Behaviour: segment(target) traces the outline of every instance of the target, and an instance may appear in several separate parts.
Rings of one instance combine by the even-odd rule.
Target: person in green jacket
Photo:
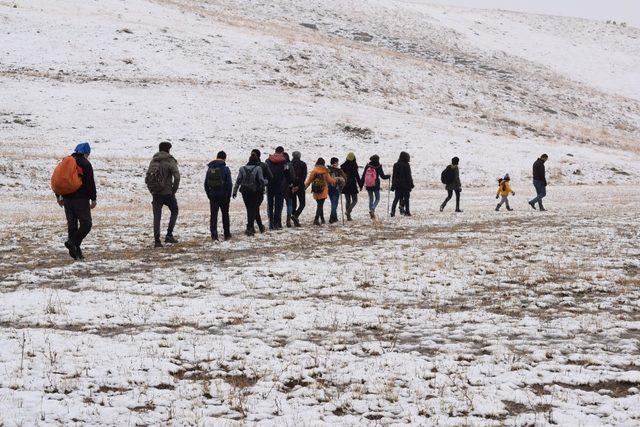
[[[172,146],[170,142],[163,142],[159,144],[159,151],[153,156],[147,172],[146,183],[153,197],[152,202],[154,222],[154,235],[155,247],[162,247],[160,236],[160,227],[162,211],[163,206],[167,206],[171,213],[165,239],[165,243],[178,243],[172,234],[175,226],[178,214],[178,205],[175,195],[178,190],[180,182],[180,175],[176,159],[169,153]]]
[[[460,201],[461,185],[458,166],[459,162],[459,157],[453,157],[451,163],[447,168],[446,174],[448,178],[445,184],[448,195],[440,207],[440,212],[442,212],[451,198],[454,192],[456,197],[456,207],[455,212],[463,212],[460,208]]]

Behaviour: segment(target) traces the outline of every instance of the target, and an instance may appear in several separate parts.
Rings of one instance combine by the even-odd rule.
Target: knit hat
[[[301,153],[299,151],[295,151],[292,153],[293,159],[300,159],[301,157]]]
[[[159,151],[167,152],[168,153],[172,146],[171,142],[165,141],[159,144]]]
[[[457,157],[453,157],[452,160],[452,164],[454,165],[458,165],[459,163],[459,158]]]
[[[91,150],[89,143],[85,142],[82,142],[76,146],[74,152],[80,154],[90,154]]]
[[[509,181],[510,179],[510,177],[508,173],[506,174],[505,175],[503,179]]]
[[[356,158],[354,153],[353,152],[349,152],[346,157],[347,160],[350,161],[354,161]]]

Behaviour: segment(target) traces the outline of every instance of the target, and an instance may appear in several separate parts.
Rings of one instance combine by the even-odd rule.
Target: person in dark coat
[[[459,163],[459,157],[453,157],[451,163],[447,168],[451,171],[452,178],[450,182],[446,183],[447,196],[443,203],[441,204],[440,208],[440,212],[442,212],[451,198],[454,192],[456,197],[456,207],[455,212],[463,212],[460,208],[460,202],[461,184],[458,165]]]
[[[254,224],[259,213],[259,200],[263,197],[264,189],[267,182],[263,175],[263,169],[259,157],[252,153],[247,164],[240,168],[233,190],[232,198],[236,198],[238,190],[239,189],[245,205],[247,214],[247,225],[245,233],[248,236],[253,236],[255,232]]]
[[[358,200],[358,188],[362,188],[363,185],[359,173],[359,167],[357,163],[355,154],[351,152],[347,154],[346,161],[342,163],[341,168],[346,176],[346,183],[342,191],[345,196],[345,212],[348,221],[352,221],[351,214]]]
[[[56,194],[56,198],[59,205],[64,208],[67,224],[67,231],[68,237],[64,244],[73,259],[84,259],[81,248],[81,244],[91,230],[92,226],[92,221],[91,210],[95,208],[97,204],[96,200],[97,195],[93,170],[92,166],[88,159],[91,151],[90,145],[85,142],[77,145],[72,156],[75,159],[77,166],[81,172],[81,187],[73,193],[65,195]]]
[[[232,192],[232,179],[230,171],[226,164],[226,152],[220,151],[215,159],[208,164],[208,168],[204,183],[204,188],[210,203],[210,231],[212,240],[217,241],[218,239],[217,225],[218,221],[218,212],[220,211],[222,215],[223,231],[225,240],[231,239],[230,226],[229,209]]]
[[[261,194],[258,195],[257,210],[255,218],[255,222],[260,232],[264,234],[265,228],[261,219],[260,211],[260,207],[264,200],[264,186],[261,190]],[[260,161],[261,152],[257,149],[253,149],[251,153],[257,157],[261,168],[263,173],[263,178],[268,182],[273,179],[273,176],[270,169],[265,163]]]
[[[284,156],[284,148],[279,146],[268,158],[265,162],[269,169],[272,175],[267,185],[267,204],[269,220],[269,228],[273,230],[277,230],[282,228],[281,220],[284,201],[284,195],[286,187],[285,169],[286,159]]]
[[[546,210],[543,205],[542,200],[546,195],[546,189],[547,183],[546,178],[545,163],[548,158],[548,154],[543,154],[533,163],[533,184],[536,191],[536,197],[529,201],[529,205],[535,210],[536,209],[535,204],[538,203],[539,209],[541,212]]]
[[[295,173],[293,166],[288,153],[284,152],[283,154],[286,160],[284,171],[285,187],[284,198],[287,210],[286,215],[286,227],[289,228],[292,226],[291,222],[293,218],[295,193],[297,192],[298,188],[295,187],[297,179]]]
[[[169,154],[173,144],[165,141],[160,143],[158,151],[153,157],[151,163],[157,162],[162,170],[162,175],[164,179],[162,187],[152,192],[152,203],[155,247],[162,247],[160,236],[160,226],[163,206],[167,206],[170,211],[170,218],[164,242],[174,244],[178,242],[173,235],[173,233],[179,211],[176,196],[180,182],[180,175],[176,159]],[[152,165],[150,163],[150,170]]]
[[[329,185],[329,193],[328,193],[331,205],[331,210],[329,223],[332,224],[339,221],[337,212],[340,201],[341,193],[346,181],[346,175],[339,165],[339,158],[333,157],[330,161],[329,171],[331,176],[335,179],[336,183],[332,185]]]
[[[402,201],[401,206],[401,213],[407,216],[411,216],[409,203],[410,193],[414,186],[410,164],[410,155],[404,151],[401,152],[398,160],[393,167],[391,191],[395,192],[394,200],[392,204],[390,216],[394,217],[397,204]]]
[[[304,185],[308,171],[307,164],[301,160],[301,153],[297,151],[292,152],[293,159],[291,163],[295,177],[294,188],[298,189],[292,193],[292,204],[293,212],[291,218],[296,227],[300,227],[299,217],[303,211],[306,205],[306,199]]]
[[[369,199],[369,207],[370,217],[375,220],[375,211],[380,200],[380,179],[390,180],[390,175],[386,175],[384,172],[378,155],[374,155],[370,157],[370,162],[364,167],[360,185],[360,190],[364,186],[367,191]]]

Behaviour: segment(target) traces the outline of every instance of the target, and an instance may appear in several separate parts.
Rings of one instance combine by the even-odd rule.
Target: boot
[[[313,223],[314,225],[318,226],[322,225],[320,223],[319,217],[316,216]]]
[[[445,203],[444,203],[440,205],[440,212],[444,212],[443,211],[446,205]]]
[[[247,228],[245,232],[245,235],[250,237],[255,235],[255,228],[251,227],[252,228]]]
[[[81,249],[78,245],[77,250],[77,259],[80,260],[84,260],[84,257]]]
[[[390,213],[391,218],[392,217],[395,217],[395,211],[392,210]],[[402,210],[400,211],[401,215],[403,214]]]
[[[258,226],[260,233],[264,233],[266,230],[263,224],[259,224]]]
[[[529,201],[528,203],[531,207],[532,209],[536,210],[535,203],[534,201]]]
[[[325,220],[323,213],[320,217],[321,224],[325,224],[326,223]]]
[[[68,250],[70,256],[74,259],[78,259],[78,249],[70,240],[66,240],[64,244],[65,246]]]
[[[169,243],[174,244],[178,243],[177,239],[174,238],[173,235],[166,235],[165,239],[165,243]]]
[[[338,220],[337,216],[331,215],[330,218],[329,223],[332,224],[336,222],[338,222]]]
[[[370,213],[370,217],[371,219],[375,219],[375,212],[374,210],[370,210],[369,213]]]
[[[159,240],[155,240],[154,247],[157,248],[162,248],[163,246],[160,240],[158,239]]]
[[[501,206],[502,205],[498,204],[497,205],[495,209],[495,211],[499,211]]]
[[[347,221],[352,221],[351,214],[350,212],[346,212],[346,215]]]
[[[405,211],[404,215],[408,217],[411,217],[412,215],[409,211]]]
[[[287,228],[291,228],[292,224],[291,226],[291,221],[292,217],[289,215],[287,215],[286,222],[286,226]]]
[[[543,201],[539,201],[538,203],[539,207],[539,211],[546,211],[546,210],[543,205],[542,202]]]
[[[231,240],[232,236],[230,233],[224,235],[224,240],[227,241]]]
[[[292,220],[295,226],[296,227],[300,227],[300,223],[297,216],[295,216],[295,215],[291,217]]]
[[[211,235],[211,239],[214,241],[218,241],[219,239],[217,233],[215,233]]]

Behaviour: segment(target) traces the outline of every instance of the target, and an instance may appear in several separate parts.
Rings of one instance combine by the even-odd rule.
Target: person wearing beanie
[[[509,194],[514,195],[515,197],[515,192],[512,191],[510,184],[510,177],[508,173],[502,178],[498,178],[498,188],[496,198],[502,197],[500,201],[496,206],[495,211],[499,211],[502,205],[505,204],[508,211],[514,210],[510,207],[508,199]]]
[[[267,206],[269,221],[269,229],[276,230],[282,229],[282,213],[284,202],[284,194],[286,189],[287,181],[285,177],[285,166],[287,162],[284,156],[284,150],[280,145],[268,158],[265,162],[271,173],[271,177],[267,186]]]
[[[92,165],[88,159],[91,152],[91,148],[88,142],[82,142],[75,147],[73,153],[62,161],[55,171],[52,177],[52,188],[57,178],[58,172],[63,170],[66,161],[72,165],[74,175],[76,171],[80,178],[79,187],[74,191],[64,194],[54,191],[58,205],[64,208],[67,225],[67,239],[64,244],[73,259],[82,260],[84,256],[81,249],[81,244],[92,229],[92,219],[91,210],[97,206],[97,193]]]
[[[447,193],[447,197],[441,205],[440,208],[440,212],[442,212],[455,191],[456,198],[456,207],[455,212],[459,213],[463,211],[460,208],[460,202],[461,184],[458,165],[459,161],[459,157],[453,157],[449,166],[442,172],[442,181],[445,186]]]
[[[214,160],[209,163],[205,177],[204,186],[205,191],[210,202],[210,231],[212,240],[218,241],[218,231],[217,227],[218,221],[218,212],[221,212],[224,236],[224,240],[228,240],[231,238],[230,227],[229,209],[232,192],[232,179],[230,170],[226,165],[226,153],[220,150]]]
[[[305,182],[305,190],[310,186],[312,187],[311,191],[317,204],[315,218],[313,224],[319,226],[325,223],[323,208],[324,203],[328,196],[328,185],[336,185],[336,180],[331,175],[325,165],[325,160],[319,157],[315,165]]]
[[[254,224],[259,217],[259,201],[263,198],[264,188],[267,182],[263,175],[263,171],[259,157],[254,153],[252,153],[247,164],[240,168],[233,190],[233,198],[236,198],[238,190],[239,189],[245,205],[247,216],[247,224],[245,234],[252,237],[256,232]],[[260,226],[264,229],[260,221]]]
[[[261,153],[259,149],[253,149],[251,154],[256,156],[258,160],[263,173],[263,178],[268,182],[273,179],[273,175],[270,169],[266,163],[260,160]],[[263,233],[265,232],[265,228],[262,222],[260,211],[260,207],[264,200],[265,186],[260,189],[261,193],[258,197],[257,207],[257,211],[255,219],[255,222],[260,232]]]
[[[170,211],[170,218],[164,242],[174,244],[178,242],[173,235],[174,228],[177,220],[178,212],[178,203],[175,195],[178,190],[180,182],[180,175],[176,159],[169,154],[172,147],[171,143],[167,142],[160,142],[158,151],[153,157],[148,167],[145,182],[152,198],[154,240],[154,246],[157,248],[163,246],[160,238],[160,226],[163,206],[167,206]]]
[[[545,163],[548,158],[548,154],[543,154],[533,163],[533,184],[536,191],[536,197],[528,202],[531,207],[535,210],[536,208],[535,206],[537,202],[540,211],[545,211],[542,201],[546,194],[546,188],[547,184],[545,167]]]
[[[359,167],[357,163],[356,157],[353,152],[349,152],[346,157],[346,161],[342,163],[341,168],[344,173],[346,178],[346,182],[342,191],[345,196],[345,213],[348,221],[352,220],[351,214],[358,201],[358,188],[362,188],[363,184],[362,184],[359,172]]]
[[[410,155],[406,152],[402,151],[397,162],[393,165],[392,184],[391,191],[395,191],[394,199],[391,208],[390,216],[394,217],[397,204],[400,202],[400,214],[407,216],[411,216],[410,209],[410,194],[414,186],[410,164]]]
[[[346,175],[340,167],[338,158],[334,157],[330,159],[329,173],[335,180],[337,184],[329,185],[328,194],[331,204],[330,218],[329,223],[332,224],[338,221],[338,217],[337,212],[342,191],[346,183]]]
[[[371,219],[376,219],[375,211],[380,200],[380,179],[390,180],[391,176],[384,173],[378,154],[370,157],[370,162],[364,167],[360,185],[360,190],[364,186],[368,194],[369,200],[369,211]]]
[[[305,207],[306,201],[304,184],[308,174],[307,164],[301,160],[301,153],[297,151],[292,152],[293,158],[291,165],[295,179],[291,200],[293,212],[292,210],[291,219],[296,227],[300,227],[299,218]]]

